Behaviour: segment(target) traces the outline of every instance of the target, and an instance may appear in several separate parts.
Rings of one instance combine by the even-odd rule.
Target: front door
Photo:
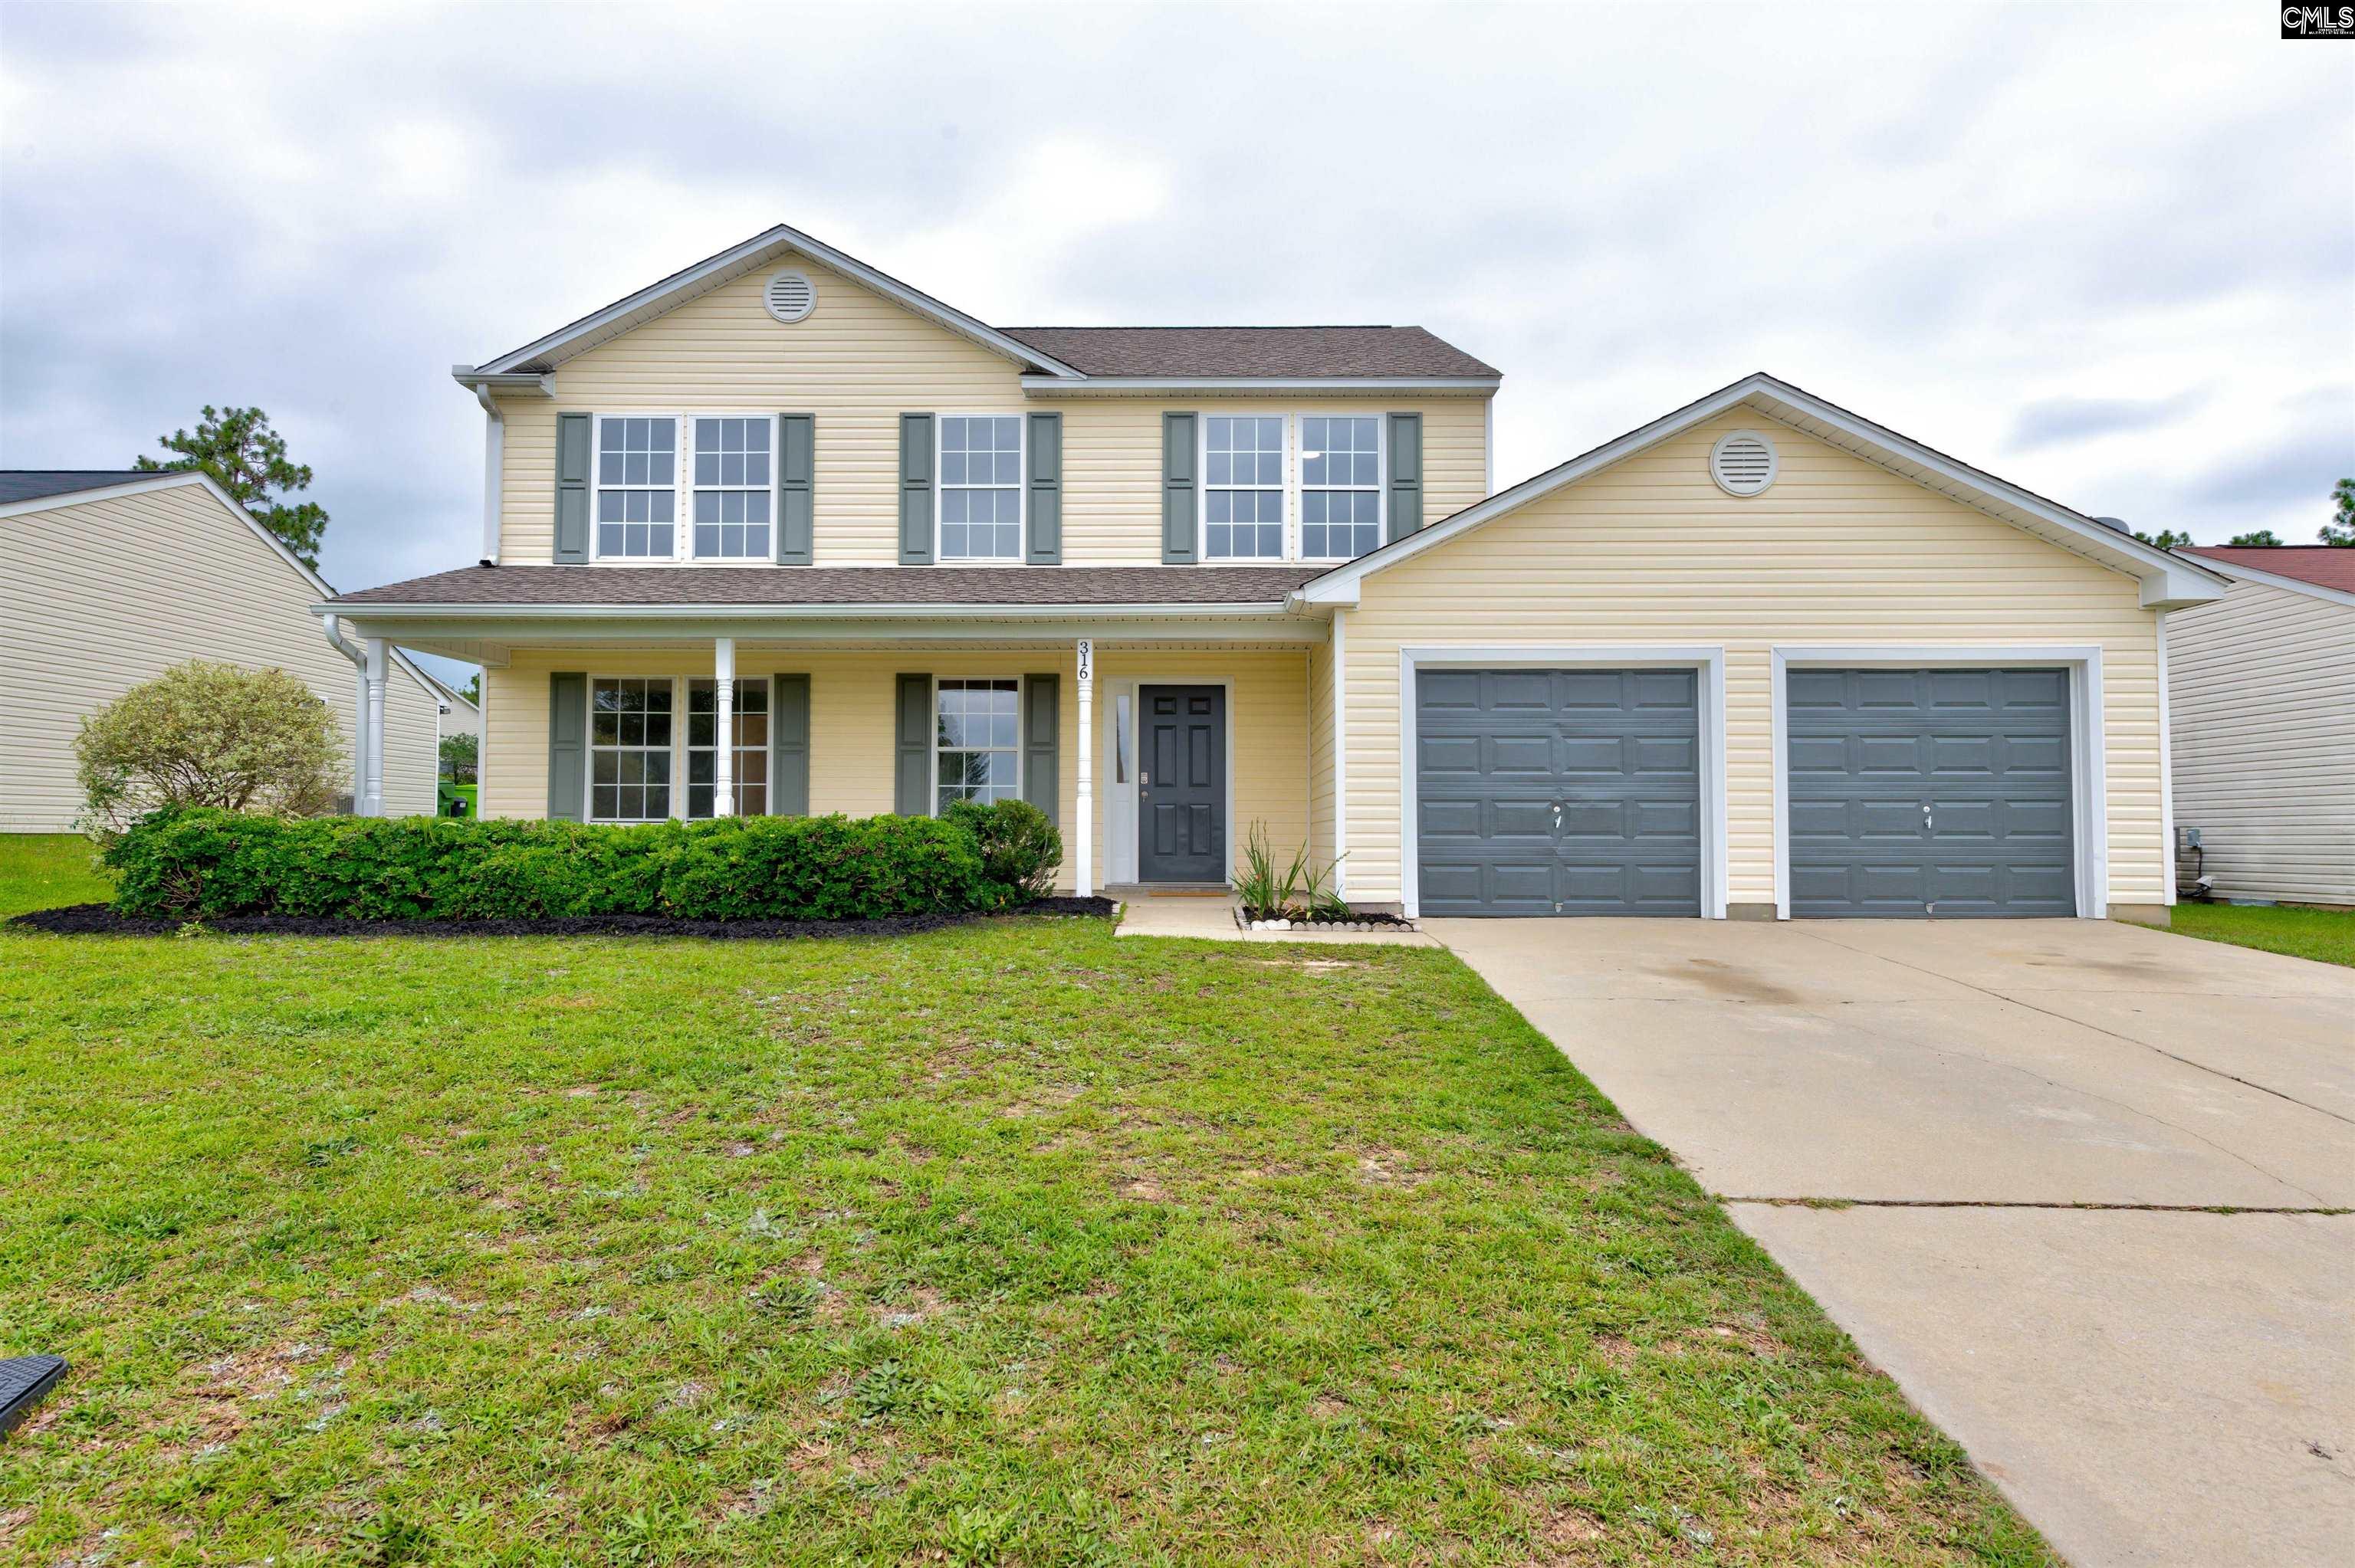
[[[1138,808],[1140,882],[1222,884],[1228,881],[1225,690],[1218,685],[1148,686],[1140,689]]]

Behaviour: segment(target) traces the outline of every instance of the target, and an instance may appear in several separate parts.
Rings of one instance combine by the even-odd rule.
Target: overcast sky
[[[279,10],[0,4],[0,467],[122,466],[211,400],[265,407],[332,514],[322,567],[338,587],[364,586],[465,564],[477,554],[483,418],[447,368],[486,358],[782,220],[997,324],[1417,322],[1500,367],[1496,475],[1508,482],[1759,367],[2071,505],[2215,541],[2256,526],[2310,542],[2335,478],[2355,472],[2355,46],[2279,41],[2272,5],[1407,7],[747,8],[313,6]]]

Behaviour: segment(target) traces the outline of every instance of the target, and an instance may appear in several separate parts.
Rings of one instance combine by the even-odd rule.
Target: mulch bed
[[[597,936],[680,937],[739,939],[776,939],[905,935],[1010,916],[1111,916],[1119,906],[1114,900],[1102,897],[1044,897],[1018,908],[990,914],[965,912],[868,919],[707,921],[655,916],[605,916],[479,920],[389,919],[367,920],[285,916],[231,916],[196,923],[205,932],[224,935],[279,935],[317,937],[576,937]],[[186,927],[178,921],[121,916],[104,904],[83,904],[31,912],[15,916],[8,924],[51,934],[145,937],[174,936]]]

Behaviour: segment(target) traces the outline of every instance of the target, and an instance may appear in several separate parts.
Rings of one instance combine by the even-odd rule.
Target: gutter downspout
[[[353,803],[356,813],[361,808],[369,770],[368,712],[368,692],[367,654],[342,635],[338,616],[331,613],[322,616],[323,630],[329,644],[353,662],[356,672],[353,768]]]
[[[504,418],[486,382],[477,382],[473,388],[487,418],[482,566],[496,567],[500,563],[504,444]]]

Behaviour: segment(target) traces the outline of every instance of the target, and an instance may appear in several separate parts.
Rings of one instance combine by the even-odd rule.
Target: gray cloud
[[[330,579],[359,587],[471,559],[479,524],[481,416],[446,368],[508,348],[780,219],[799,225],[985,318],[1003,323],[1419,321],[1503,367],[1497,475],[1531,472],[1761,366],[2052,496],[2218,538],[2248,526],[2311,534],[2306,470],[2352,428],[2343,367],[2355,360],[2355,96],[2336,50],[2284,51],[2233,16],[2164,8],[2117,30],[2100,13],[2045,6],[1892,15],[1735,8],[1680,30],[1635,9],[1231,7],[482,7],[260,13],[12,4],[0,73],[0,464],[115,465],[219,401],[261,403],[319,476]]]

